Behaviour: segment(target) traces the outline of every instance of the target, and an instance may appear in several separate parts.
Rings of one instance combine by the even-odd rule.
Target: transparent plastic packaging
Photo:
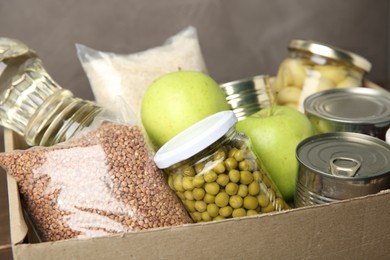
[[[203,72],[208,72],[205,64],[198,39],[197,32],[195,27],[189,26],[176,34],[168,38],[163,44],[137,53],[123,54],[96,50],[81,44],[76,44],[77,53],[81,64],[89,80],[96,101],[98,105],[105,107],[113,103],[117,95],[121,96],[139,118],[142,98],[148,86],[156,79],[162,75],[180,70],[193,70]]]
[[[203,120],[182,132],[157,151],[154,159],[158,167],[162,168],[168,175],[169,186],[174,190],[185,206],[194,221],[199,222],[217,220],[228,218],[247,216],[289,209],[277,188],[262,167],[258,159],[249,148],[249,139],[244,135],[234,130],[236,119],[232,111],[224,111],[213,115]]]
[[[335,88],[362,87],[362,81],[366,73],[370,71],[371,67],[371,63],[364,58],[354,53],[343,50],[332,46],[317,42],[301,40],[293,40],[288,44],[289,56],[280,64],[274,84],[274,88],[276,99],[278,104],[293,107],[304,113],[303,103],[307,96],[320,91]]]
[[[25,150],[17,150],[0,154],[0,164],[17,182],[22,204],[29,216],[42,241],[53,241],[74,238],[88,238],[160,227],[164,227],[189,223],[193,223],[181,202],[167,184],[164,174],[153,162],[153,154],[146,142],[142,129],[138,124],[124,123],[99,119],[69,140],[49,147],[35,147]]]
[[[24,44],[16,40],[5,38],[0,38],[0,77],[0,124],[12,130],[25,138],[26,143],[32,146],[38,145],[43,146],[49,146],[69,139],[77,132],[81,130],[92,122],[96,115],[100,113],[102,109],[93,102],[75,97],[71,91],[64,89],[55,82],[46,71],[41,60],[34,51],[30,49]]]

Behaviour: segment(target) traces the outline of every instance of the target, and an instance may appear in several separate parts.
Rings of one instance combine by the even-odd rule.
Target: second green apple
[[[292,201],[294,196],[296,179],[298,171],[298,162],[295,155],[297,145],[304,139],[314,134],[314,129],[308,118],[302,113],[293,108],[282,106],[275,106],[275,107],[264,109],[240,121],[236,125],[236,129],[245,134],[250,138],[252,145],[252,149],[256,154],[286,201]]]

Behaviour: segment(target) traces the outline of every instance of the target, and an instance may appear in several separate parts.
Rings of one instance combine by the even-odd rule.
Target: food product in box
[[[208,117],[188,128],[169,141],[157,151],[154,159],[158,167],[165,169],[169,176],[169,184],[183,202],[194,221],[199,222],[254,215],[287,209],[287,205],[278,189],[261,166],[258,159],[249,148],[247,137],[234,129],[234,125],[237,121],[233,111],[222,111]]]
[[[280,65],[275,82],[276,99],[279,104],[293,107],[303,112],[303,103],[306,98],[312,94],[319,91],[335,88],[356,87],[362,86],[362,80],[365,74],[371,70],[371,63],[367,60],[359,55],[336,47],[313,41],[299,40],[292,40],[288,47],[290,54]]]
[[[141,52],[129,54],[121,54],[99,51],[88,47],[81,44],[77,44],[77,52],[83,68],[89,80],[97,103],[102,106],[105,107],[115,102],[115,97],[118,95],[124,98],[134,112],[139,116],[141,103],[142,98],[146,89],[155,79],[164,74],[180,70],[191,70],[207,72],[206,66],[202,55],[197,36],[197,32],[195,28],[192,25],[166,40],[164,44]]]
[[[139,126],[106,122],[102,124],[97,128],[76,139],[49,147],[35,147],[24,151],[18,150],[0,154],[0,164],[16,179],[24,206],[43,241],[51,241],[72,238],[93,237],[152,228],[176,225],[192,222],[182,204],[169,187],[163,174],[155,165],[151,154]]]

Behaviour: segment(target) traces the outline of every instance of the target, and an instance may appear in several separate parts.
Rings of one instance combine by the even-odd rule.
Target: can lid
[[[369,179],[384,174],[390,173],[390,145],[380,139],[364,134],[348,132],[334,132],[315,135],[304,140],[299,144],[296,151],[296,155],[299,162],[314,172],[337,178],[344,178],[357,180],[362,179]]]
[[[233,111],[223,111],[212,115],[198,122],[184,130],[170,140],[159,149],[155,155],[154,160],[157,166],[161,169],[167,168],[196,154],[212,144],[228,132],[234,125],[238,121]]]
[[[333,89],[317,92],[307,97],[304,102],[304,110],[306,114],[313,115],[331,121],[354,124],[373,124],[387,126],[390,122],[390,92],[368,88],[358,87],[350,88]]]
[[[365,71],[365,72],[369,72],[372,66],[370,62],[366,59],[359,55],[333,46],[324,44],[319,42],[298,39],[294,39],[289,43],[288,48],[290,50],[298,50],[308,52],[319,55],[324,57],[349,63]]]

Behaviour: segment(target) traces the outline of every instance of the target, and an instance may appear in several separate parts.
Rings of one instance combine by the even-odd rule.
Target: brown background
[[[369,79],[387,88],[390,77],[389,70],[389,20],[389,0],[325,0],[272,0],[166,0],[162,1],[142,0],[55,0],[0,0],[0,37],[8,37],[21,40],[37,51],[51,76],[65,88],[70,88],[77,96],[87,99],[93,99],[93,95],[76,54],[75,43],[80,43],[99,50],[120,53],[132,53],[160,45],[170,36],[190,25],[197,27],[200,44],[210,75],[220,83],[259,74],[275,75],[278,65],[287,54],[286,46],[291,39],[296,38],[316,40],[358,53],[372,62],[374,68],[368,75]],[[4,178],[1,178],[0,245],[9,243],[8,233]],[[1,140],[0,151],[4,148]],[[4,253],[0,249],[0,259]]]

